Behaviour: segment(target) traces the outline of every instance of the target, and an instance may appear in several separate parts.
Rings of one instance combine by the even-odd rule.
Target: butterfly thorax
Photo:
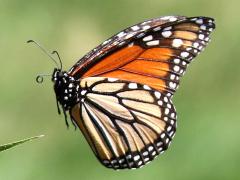
[[[53,75],[52,76],[52,80],[54,84],[54,92],[55,90],[57,100],[62,106],[65,111],[69,110],[72,107],[78,102],[79,102],[79,98],[78,94],[79,88],[79,81],[77,81],[71,76],[66,72],[59,69],[54,69]]]

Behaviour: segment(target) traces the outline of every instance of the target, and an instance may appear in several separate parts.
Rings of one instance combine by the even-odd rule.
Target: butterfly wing
[[[146,21],[144,22],[126,29],[111,38],[93,50],[80,60],[68,73],[76,78],[91,77],[95,76],[110,77],[126,80],[148,85],[162,92],[166,92],[172,95],[175,91],[179,84],[179,79],[184,73],[188,65],[204,48],[210,40],[209,34],[215,27],[213,19],[205,17],[197,17],[189,18],[181,16],[168,16]]]
[[[159,154],[165,151],[168,147],[171,140],[175,133],[176,127],[176,113],[171,101],[168,97],[146,85],[111,78],[93,77],[85,78],[80,82],[81,93],[81,102],[74,107],[71,111],[72,117],[84,134],[97,158],[107,167],[116,169],[131,168],[137,168],[142,166],[152,160]]]
[[[180,78],[184,73],[188,65],[204,48],[210,40],[209,36],[211,31],[215,28],[213,19],[205,17],[199,17],[189,18],[181,16],[167,16],[146,21],[128,28],[109,39],[82,58],[78,63],[73,66],[68,73],[76,79],[79,79],[82,90],[80,94],[82,101],[71,109],[70,114],[82,131],[98,159],[107,167],[116,169],[129,168],[137,168],[145,164],[150,161],[160,153],[166,150],[176,130],[176,112],[171,101],[171,97],[178,87]]]
[[[178,20],[178,21],[183,20],[187,17],[181,16],[164,16],[162,17],[156,18],[145,21],[132,26],[120,32],[108,39],[88,53],[82,58],[69,70],[69,74],[76,76],[74,77],[79,77],[95,63],[101,61],[101,58],[102,60],[104,56],[110,55],[109,54],[120,49],[134,39],[138,38],[143,37],[148,30],[153,28],[155,27],[159,27],[159,28],[164,24]]]

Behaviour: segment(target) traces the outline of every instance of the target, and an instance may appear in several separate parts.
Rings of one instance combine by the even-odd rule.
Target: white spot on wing
[[[193,49],[194,53],[198,53],[198,52],[195,48],[194,51]]]
[[[164,121],[168,121],[168,117],[164,117]]]
[[[179,64],[180,60],[181,59],[174,59],[174,63],[177,64]]]
[[[144,85],[143,88],[147,90],[151,90],[151,89],[148,85]]]
[[[130,154],[125,158],[129,159],[133,158],[132,157]]]
[[[136,161],[140,159],[140,156],[138,155],[136,157],[135,155],[133,159],[135,160],[133,161]]]
[[[182,52],[181,55],[181,57],[185,58],[189,56],[189,53],[187,52]]]
[[[151,35],[145,37],[144,36],[143,41],[149,41],[153,39],[153,36]]]
[[[81,93],[81,95],[85,95],[87,91],[86,90],[82,90]]]
[[[136,89],[137,88],[137,84],[135,83],[129,83],[128,87],[131,89]]]
[[[199,24],[203,24],[203,19],[200,19],[196,20],[196,23]]]
[[[120,38],[124,37],[126,34],[126,33],[122,31],[123,32],[121,32],[116,35]]]
[[[141,33],[137,35],[137,38],[140,38],[144,36],[145,34],[146,33]]]
[[[168,102],[168,98],[166,97],[164,97],[164,102]]]
[[[152,46],[157,45],[159,44],[159,40],[153,40],[155,41],[150,41],[146,43],[148,46]]]
[[[144,160],[145,162],[149,161],[149,158],[145,158]]]
[[[124,162],[126,160],[124,159],[120,159],[119,162],[120,163]]]
[[[171,126],[168,126],[167,130],[168,132],[173,128]]]
[[[163,105],[163,101],[159,100],[158,103],[161,107]]]
[[[111,161],[113,164],[117,163],[117,160],[115,159]]]
[[[155,156],[156,155],[156,151],[153,151],[152,154],[152,156]]]
[[[145,26],[143,26],[142,29],[145,30],[149,29],[151,26],[147,25]]]
[[[126,39],[128,39],[134,36],[134,33],[129,33],[131,34],[127,34],[125,38]]]
[[[169,108],[171,108],[171,104],[168,103],[167,106]]]
[[[164,31],[163,33],[162,31],[162,36],[166,38],[170,37],[172,34],[172,32],[170,31]]]
[[[153,150],[153,146],[149,146],[148,149],[148,151],[152,151]]]
[[[143,152],[143,156],[147,156],[148,155],[148,151],[144,151],[146,152]]]
[[[117,78],[108,78],[109,83],[110,82],[114,82],[118,80]]]
[[[172,43],[172,46],[177,48],[181,46],[183,43],[184,42],[180,39],[174,39]]]
[[[199,45],[199,43],[195,42],[193,44],[194,49],[195,47],[196,49]]]
[[[161,96],[161,93],[157,91],[155,91],[154,94],[158,100]]]
[[[165,136],[164,132],[162,135],[161,133],[161,138],[164,138]]]
[[[175,17],[170,17],[169,20],[171,22],[173,22],[177,20],[177,18]]]
[[[202,25],[201,24],[200,29],[205,30],[206,30],[206,26],[204,25]]]
[[[155,28],[154,27],[153,31],[157,31],[161,30],[161,27],[159,26]]]
[[[140,29],[140,27],[136,25],[130,28],[135,31],[136,31]]]
[[[171,26],[164,28],[163,31],[168,31],[172,29],[172,26]]]
[[[173,74],[171,74],[170,79],[173,80],[174,80],[176,76]]]
[[[199,36],[199,39],[203,40],[205,38],[204,34],[199,34],[198,38]]]
[[[165,112],[166,115],[169,114],[170,110],[167,108],[166,107]]]
[[[168,20],[173,16],[165,16],[160,18],[163,20]]]
[[[180,69],[180,67],[178,66],[174,66],[173,70],[174,68],[174,71],[178,72]]]

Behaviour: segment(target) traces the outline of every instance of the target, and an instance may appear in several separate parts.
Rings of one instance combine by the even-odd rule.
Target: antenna
[[[50,60],[51,58],[55,64],[56,64],[57,68],[62,69],[62,63],[59,57],[60,65],[61,68],[59,68],[59,65],[55,59],[51,56],[49,52],[38,43],[36,41],[32,40],[28,40],[27,43],[33,43],[39,47],[49,58],[50,56]]]
[[[53,54],[57,54],[60,64],[60,70],[62,70],[62,61],[58,52],[56,50],[51,53]]]
[[[36,76],[36,82],[40,84],[43,83],[44,77],[47,76],[51,76],[51,74],[40,74]]]

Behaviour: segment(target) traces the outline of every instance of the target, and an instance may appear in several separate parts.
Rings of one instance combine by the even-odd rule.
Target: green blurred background
[[[34,135],[45,134],[44,138],[20,146],[0,154],[0,180],[47,180],[84,179],[98,180],[107,179],[112,180],[135,179],[140,180],[171,179],[212,179],[240,179],[239,170],[240,165],[239,116],[240,95],[239,70],[240,62],[239,58],[240,30],[239,11],[240,1],[234,0],[223,1],[219,0],[165,0],[132,0],[106,1],[94,0],[60,0],[43,0],[39,1],[27,0],[0,0],[0,65],[1,69],[0,82],[0,145],[9,142]],[[47,72],[52,73],[54,65],[41,51],[32,45],[26,43],[30,38],[38,41],[51,51],[57,49],[63,59],[64,69],[68,69],[81,57],[90,50],[112,35],[129,26],[149,18],[173,14],[191,16],[203,15],[212,17],[216,19],[217,28],[212,37],[212,42],[190,67],[182,80],[181,85],[174,98],[175,103],[178,113],[178,130],[170,149],[156,160],[139,170],[114,171],[103,167],[95,158],[88,145],[79,130],[75,131],[73,127],[67,130],[63,116],[58,115],[51,81],[45,79],[45,83],[40,85],[35,82],[36,73]]]

